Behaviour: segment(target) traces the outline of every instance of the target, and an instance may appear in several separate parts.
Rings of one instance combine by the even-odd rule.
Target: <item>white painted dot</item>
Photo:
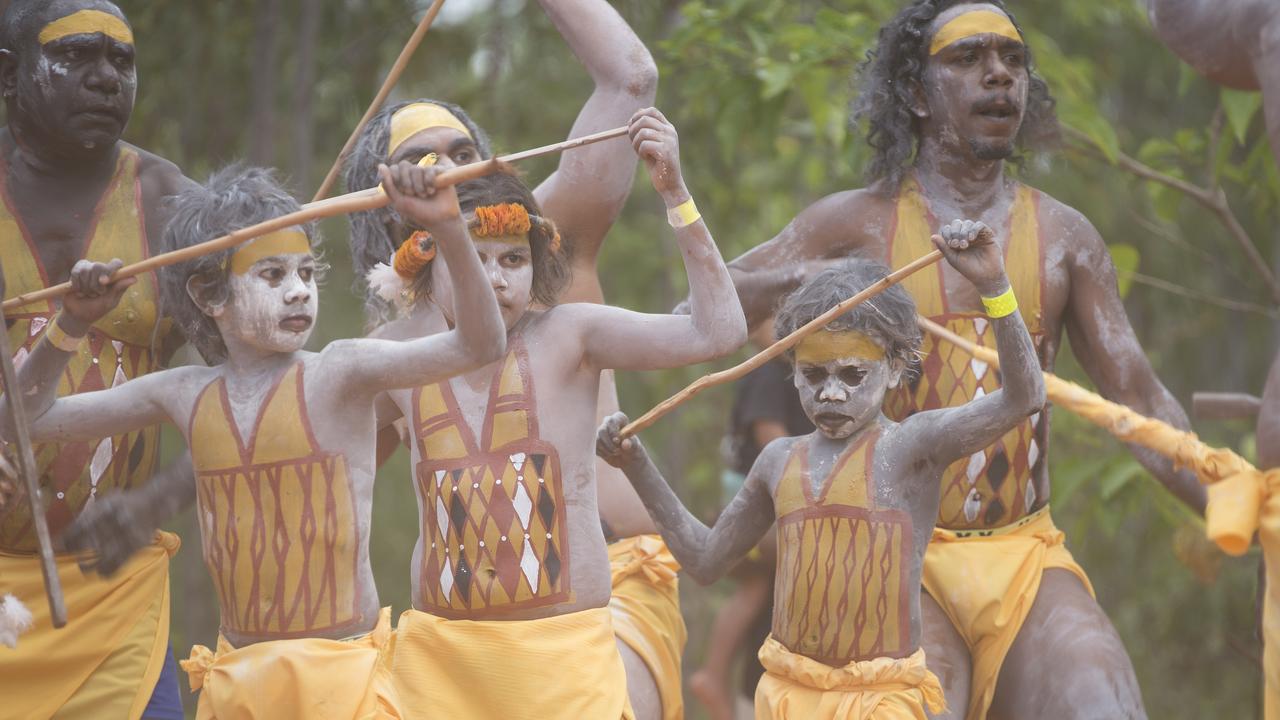
[[[507,542],[508,538],[506,535],[502,535],[500,539],[505,542],[506,540]]]
[[[517,480],[519,481],[523,481],[524,480],[524,476],[522,474],[517,476]]]
[[[479,541],[479,547],[483,548],[484,546],[485,548],[485,542],[483,541]]]
[[[524,533],[524,538],[527,539],[525,540],[530,539],[530,534],[528,533]]]
[[[502,481],[500,478],[496,480],[496,485],[502,485]]]
[[[552,538],[552,534],[551,533],[547,533],[546,536],[547,539],[551,539]]]
[[[452,491],[456,493],[458,491],[458,487],[456,486],[455,485],[452,489]]]
[[[436,549],[437,546],[435,542],[433,542],[431,546],[433,548],[431,549]]]
[[[539,484],[545,484],[545,480],[541,478],[538,479]]]
[[[92,359],[92,363],[96,365],[99,364],[99,358],[95,357],[93,358]]]
[[[56,495],[59,500],[66,498],[64,492],[59,491]]]
[[[475,483],[473,483],[473,488],[477,488],[479,487],[479,483],[477,482]]]

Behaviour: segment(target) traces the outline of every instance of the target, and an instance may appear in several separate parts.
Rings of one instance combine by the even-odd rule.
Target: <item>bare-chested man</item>
[[[598,500],[612,561],[614,591],[610,603],[619,648],[623,656],[633,708],[639,720],[677,720],[683,716],[681,659],[686,633],[679,606],[675,564],[631,486],[615,468],[597,460]],[[606,235],[621,212],[634,179],[636,156],[625,143],[615,140],[564,153],[556,171],[534,189],[534,195],[546,216],[560,228],[570,260],[571,277],[560,302],[604,302],[596,260]],[[653,104],[658,74],[648,50],[621,16],[605,0],[540,0],[544,9],[596,84],[568,134],[571,138],[625,124],[637,110]],[[465,111],[455,105],[426,99],[390,106],[368,125],[348,164],[345,177],[349,189],[370,187],[377,163],[417,159],[434,152],[441,167],[471,163],[491,156],[490,140]],[[362,276],[403,243],[386,211],[353,216],[350,239],[357,272]],[[602,417],[619,408],[612,370],[602,373],[600,395]],[[370,294],[372,322],[385,319],[387,306]],[[393,448],[399,436],[385,431],[383,448]],[[377,332],[396,332],[391,326]]]
[[[731,264],[749,320],[762,316],[779,297],[825,261],[854,253],[883,259],[896,268],[927,252],[939,217],[973,217],[993,227],[1005,249],[1007,269],[1044,368],[1052,368],[1066,328],[1076,357],[1106,396],[1179,427],[1189,425],[1181,407],[1157,379],[1132,330],[1117,291],[1114,266],[1099,234],[1079,212],[1007,176],[1004,166],[1022,140],[1027,145],[1057,130],[1046,85],[1031,69],[1029,50],[1002,4],[916,0],[883,28],[867,67],[858,108],[869,123],[868,140],[874,150],[871,187],[832,194],[805,210],[775,238]],[[1049,515],[1048,413],[1042,413],[944,472],[938,527],[924,564],[924,641],[933,669],[942,677],[952,712],[970,717],[1137,718],[1145,714],[1132,666],[1116,632],[1095,601],[1087,577],[1071,557]],[[901,420],[914,412],[964,403],[999,388],[998,373],[926,337],[922,376],[887,399],[888,416]],[[905,282],[922,314],[988,346],[994,338],[974,293],[949,267],[922,270]],[[1197,510],[1203,510],[1204,492],[1192,474],[1174,471],[1169,461],[1137,448],[1134,454],[1168,489]]]
[[[636,441],[618,439],[626,418],[619,412],[600,429],[597,450],[606,460],[623,468],[636,486],[679,561],[694,578],[706,584],[721,576],[777,522],[778,558],[772,632],[758,654],[766,672],[755,692],[755,718],[767,720],[925,720],[925,709],[943,711],[942,690],[921,649],[920,576],[939,505],[938,481],[949,464],[986,446],[1044,405],[1044,386],[1034,350],[989,227],[961,219],[946,226],[933,239],[957,273],[980,295],[999,350],[1006,383],[1004,388],[962,405],[918,413],[895,424],[881,412],[888,391],[906,381],[921,346],[915,304],[898,286],[852,310],[800,342],[793,354],[794,382],[805,411],[818,430],[808,435],[772,441],[754,464],[740,492],[710,530],[686,510]],[[888,274],[881,264],[858,259],[819,273],[787,298],[777,316],[779,335],[787,335]]]
[[[634,151],[644,159],[655,188],[667,205],[693,294],[691,315],[646,315],[591,303],[557,304],[557,293],[567,280],[561,237],[527,188],[513,176],[497,176],[463,187],[460,198],[508,328],[508,356],[494,365],[447,382],[388,393],[394,408],[409,421],[421,526],[411,570],[414,609],[400,616],[394,661],[397,688],[411,717],[631,718],[626,675],[612,629],[610,564],[598,515],[592,448],[601,371],[655,369],[705,361],[735,350],[747,334],[728,273],[682,179],[675,130],[656,109],[646,109],[631,118],[630,135]],[[382,276],[394,271],[411,301],[427,308],[386,329],[386,337],[420,337],[452,326],[456,303],[440,265],[413,224],[396,221],[392,237],[407,237],[388,264],[374,273],[376,287],[386,291]]]
[[[24,389],[43,403],[32,424],[32,438],[49,441],[93,439],[169,421],[181,428],[192,451],[204,559],[217,591],[222,619],[216,652],[197,646],[182,665],[201,694],[197,715],[204,720],[243,718],[357,720],[400,717],[385,651],[390,635],[390,608],[380,608],[368,555],[376,441],[374,398],[387,390],[438,381],[493,361],[505,353],[506,335],[495,299],[460,216],[454,189],[424,193],[423,168],[407,165],[384,171],[384,185],[400,216],[431,233],[452,274],[458,309],[456,326],[442,333],[404,342],[370,339],[337,341],[316,354],[302,350],[316,319],[318,267],[312,249],[318,238],[314,226],[290,228],[162,270],[162,294],[186,336],[212,365],[177,368],[144,376],[109,389],[52,399],[54,389],[68,359],[85,343],[86,325],[65,312],[52,319],[20,376]],[[164,236],[167,250],[177,250],[298,209],[298,203],[264,170],[233,167],[214,175],[207,185],[180,193]],[[75,270],[77,289],[91,294],[94,278],[105,284],[110,268],[81,261]],[[104,269],[86,280],[85,266]]]
[[[160,200],[190,183],[173,164],[120,140],[133,108],[136,88],[135,41],[127,20],[115,5],[101,0],[13,0],[0,20],[0,81],[9,125],[0,134],[0,253],[9,295],[28,292],[67,280],[73,264],[80,259],[140,261],[158,249],[165,218]],[[32,522],[24,491],[0,510],[0,593],[15,593],[35,614],[35,626],[16,650],[0,654],[0,697],[6,698],[3,712],[26,718],[68,716],[182,718],[176,672],[168,647],[168,557],[177,548],[176,536],[146,534],[142,553],[111,580],[83,577],[73,556],[61,555],[58,563],[71,617],[68,631],[53,632],[45,606]],[[151,427],[100,439],[37,446],[37,462],[51,531],[57,536],[92,500],[150,481],[158,451],[158,429]],[[90,330],[89,340],[71,361],[59,392],[69,394],[112,387],[152,371],[166,361],[181,339],[162,319],[154,275],[147,274],[128,290],[119,305]],[[40,302],[10,312],[7,333],[20,367],[58,308],[55,302]]]

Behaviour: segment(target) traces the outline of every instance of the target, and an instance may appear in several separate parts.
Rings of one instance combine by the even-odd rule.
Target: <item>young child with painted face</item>
[[[1044,404],[1043,382],[1031,341],[1019,312],[992,232],[982,223],[955,221],[932,238],[947,259],[983,299],[998,346],[1005,387],[959,407],[918,413],[896,424],[880,411],[887,390],[905,382],[920,345],[914,302],[899,285],[866,302],[804,339],[793,351],[794,381],[804,409],[818,430],[807,436],[777,439],[762,451],[738,494],[710,530],[684,508],[636,438],[619,438],[627,418],[620,413],[608,418],[598,433],[597,453],[628,475],[686,573],[709,584],[735,565],[776,521],[778,554],[772,634],[758,654],[766,671],[755,692],[756,717],[820,719],[925,718],[925,706],[939,713],[944,703],[938,679],[927,670],[920,642],[920,579],[924,552],[931,535],[939,503],[939,475],[951,462],[984,448]],[[778,336],[786,335],[888,274],[882,265],[856,260],[817,275],[787,298],[776,318]]]
[[[69,358],[81,349],[85,321],[65,314],[56,319],[22,370],[23,387],[35,387],[43,413],[32,424],[33,440],[60,441],[117,435],[166,421],[183,430],[193,457],[204,559],[218,594],[222,621],[216,652],[196,646],[184,665],[194,691],[202,688],[197,718],[345,718],[400,717],[383,650],[390,633],[390,608],[380,608],[368,555],[375,449],[374,398],[382,392],[436,381],[496,360],[506,351],[503,321],[451,189],[424,191],[424,169],[407,165],[383,170],[384,185],[398,213],[430,231],[451,272],[457,310],[451,330],[408,342],[367,339],[335,341],[318,353],[303,350],[316,318],[319,263],[313,248],[318,239],[314,226],[293,227],[163,270],[160,281],[167,307],[211,366],[178,368],[142,376],[112,388],[53,399],[58,377]],[[300,208],[266,170],[232,168],[215,175],[207,185],[178,195],[164,242],[176,250]],[[119,294],[106,280],[112,267],[81,262],[74,275],[85,294]]]
[[[676,130],[656,109],[637,112],[630,125],[630,139],[667,207],[685,265],[693,298],[691,315],[643,314],[598,304],[554,304],[565,276],[565,250],[553,223],[544,218],[531,192],[515,176],[495,175],[458,188],[462,205],[508,331],[508,352],[499,362],[451,380],[388,393],[395,410],[409,421],[421,526],[411,570],[413,606],[397,624],[394,672],[396,687],[410,718],[591,718],[601,720],[631,717],[625,675],[609,611],[611,571],[598,511],[592,447],[601,371],[613,368],[637,370],[677,367],[718,357],[739,348],[746,336],[742,313],[718,249],[695,207],[681,175]],[[408,337],[452,328],[463,303],[440,258],[434,256],[433,240],[416,232],[371,279],[391,297],[433,305],[392,328]]]

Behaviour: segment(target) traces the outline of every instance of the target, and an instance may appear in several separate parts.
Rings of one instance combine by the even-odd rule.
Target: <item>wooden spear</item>
[[[25,488],[38,543],[43,579],[53,627],[60,628],[67,623],[67,612],[56,565],[44,507],[40,497],[39,479],[29,432],[29,427],[13,362],[7,333],[0,331],[0,375],[8,392],[5,404],[15,434],[18,457],[18,470]],[[3,311],[0,309],[0,330],[6,327]]]
[[[375,97],[344,145],[313,198],[313,202],[319,201],[327,196],[335,183],[344,161],[350,153],[363,129],[381,108],[438,14],[445,0],[435,0],[428,10],[396,60]]]
[[[941,251],[934,250],[876,282],[817,317],[746,361],[734,367],[704,376],[669,398],[620,430],[621,438],[629,437],[651,426],[658,420],[706,388],[738,380],[796,345],[805,337],[817,331],[852,308],[892,287],[914,273],[937,262],[943,257]]]
[[[330,216],[374,209],[386,206],[391,201],[381,186],[307,204],[298,211],[253,225],[199,244],[157,255],[119,269],[110,277],[113,282],[239,245],[262,235]],[[511,163],[559,152],[627,135],[629,127],[624,126],[569,140],[443,171],[436,178],[435,187],[446,187],[498,172]],[[33,292],[19,295],[4,301],[0,309],[4,311],[61,296],[70,291],[71,285],[69,281]]]

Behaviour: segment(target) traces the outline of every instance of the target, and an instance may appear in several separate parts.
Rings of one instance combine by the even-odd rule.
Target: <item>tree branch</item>
[[[1170,187],[1190,197],[1212,212],[1233,236],[1268,288],[1273,302],[1280,306],[1280,285],[1270,267],[1231,209],[1225,193],[1220,187],[1203,188],[1186,181],[1161,172],[1117,150],[1114,164],[1122,169],[1143,179]],[[1063,133],[1079,149],[1095,157],[1107,160],[1106,156],[1092,139],[1080,131],[1064,125]]]

